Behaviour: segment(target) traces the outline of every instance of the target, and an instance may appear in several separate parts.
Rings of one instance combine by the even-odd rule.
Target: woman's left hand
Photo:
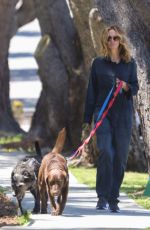
[[[122,82],[122,88],[124,91],[128,91],[129,89],[129,87],[127,83],[123,81]]]
[[[129,87],[127,83],[123,81],[122,82],[122,88],[124,91],[128,91],[129,89]],[[120,79],[116,78],[116,86],[117,88],[120,82]]]

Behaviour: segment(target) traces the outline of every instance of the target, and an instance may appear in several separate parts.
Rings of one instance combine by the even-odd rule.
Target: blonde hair
[[[114,30],[118,35],[120,39],[119,48],[119,52],[120,58],[126,62],[129,62],[131,59],[131,54],[130,52],[128,43],[126,37],[124,33],[118,26],[114,25],[113,25],[111,26],[110,26],[104,29],[102,33],[101,40],[101,52],[100,50],[101,55],[107,58],[110,57],[110,51],[107,44],[108,43],[107,39],[108,41],[108,33],[110,30]]]

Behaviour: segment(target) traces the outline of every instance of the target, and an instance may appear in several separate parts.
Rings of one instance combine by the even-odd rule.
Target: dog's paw
[[[58,210],[54,210],[56,209],[52,210],[51,214],[52,216],[56,216],[60,215],[60,211]]]

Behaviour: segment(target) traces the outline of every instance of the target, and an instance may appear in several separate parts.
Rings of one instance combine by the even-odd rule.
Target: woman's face
[[[119,34],[114,30],[112,29],[108,31],[108,35],[107,42],[108,47],[111,51],[115,50],[114,51],[116,50],[117,52],[119,45],[120,41],[120,37]]]

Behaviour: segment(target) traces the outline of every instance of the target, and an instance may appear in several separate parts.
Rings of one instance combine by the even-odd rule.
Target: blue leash
[[[114,84],[110,91],[105,100],[99,112],[96,122],[96,124],[101,117],[106,107],[111,96],[112,92],[114,88]]]

